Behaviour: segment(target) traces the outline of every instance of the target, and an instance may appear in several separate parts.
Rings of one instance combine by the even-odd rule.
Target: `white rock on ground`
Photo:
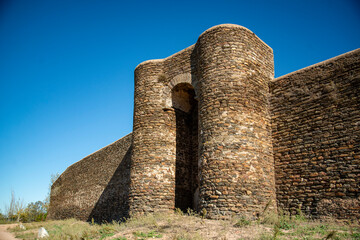
[[[38,232],[38,238],[44,238],[49,237],[49,235],[45,228],[41,227]]]
[[[19,226],[21,230],[26,230],[26,227],[22,224],[19,225]]]

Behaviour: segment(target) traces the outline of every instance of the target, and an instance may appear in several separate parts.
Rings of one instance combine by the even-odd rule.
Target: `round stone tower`
[[[271,201],[274,208],[275,203],[274,165],[272,151],[269,106],[267,97],[268,91],[268,83],[273,77],[273,56],[272,49],[259,39],[256,35],[246,28],[236,25],[225,24],[213,27],[203,33],[199,38],[195,48],[198,59],[196,68],[198,82],[199,120],[200,208],[205,208],[209,217],[227,215],[235,213],[256,217]]]
[[[141,63],[135,70],[134,118],[133,127],[133,144],[131,170],[130,175],[131,179],[129,204],[130,210],[130,216],[147,212],[152,212],[156,210],[168,210],[174,208],[174,203],[175,149],[175,137],[170,130],[173,126],[169,125],[166,120],[167,116],[163,109],[163,102],[160,96],[164,86],[160,79],[163,75],[163,60],[151,60]]]
[[[185,210],[189,208],[196,210],[205,209],[208,217],[231,215],[235,213],[256,217],[267,205],[275,206],[274,165],[272,151],[268,95],[268,83],[273,77],[273,51],[253,33],[246,28],[236,25],[225,24],[213,27],[202,34],[195,45],[188,48],[163,60],[153,60],[142,63],[135,69],[135,93],[132,160],[130,177],[131,181],[129,198],[130,216],[140,213],[175,209],[175,207]]]

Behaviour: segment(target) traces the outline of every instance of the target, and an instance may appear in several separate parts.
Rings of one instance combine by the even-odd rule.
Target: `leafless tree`
[[[5,214],[9,221],[10,220],[15,220],[15,218],[18,222],[20,219],[20,215],[24,212],[25,208],[25,205],[23,200],[19,198],[17,200],[14,191],[12,191],[9,205],[5,205]]]

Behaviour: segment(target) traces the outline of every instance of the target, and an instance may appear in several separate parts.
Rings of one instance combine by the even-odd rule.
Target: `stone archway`
[[[176,161],[175,184],[175,207],[185,211],[189,208],[192,209],[197,210],[197,203],[195,193],[199,185],[198,174],[198,115],[198,104],[196,99],[195,101],[195,91],[191,84],[187,83],[180,83],[172,88],[172,105],[175,111],[176,125]]]

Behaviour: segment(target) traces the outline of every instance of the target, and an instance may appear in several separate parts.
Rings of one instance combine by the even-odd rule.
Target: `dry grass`
[[[36,239],[37,231],[39,227],[45,227],[48,231],[50,235],[50,239],[58,240],[73,239],[83,240],[90,239],[118,240],[143,239],[170,239],[179,240],[224,239],[225,240],[252,239],[360,239],[360,229],[359,222],[314,221],[307,220],[302,216],[291,217],[283,214],[279,217],[277,215],[269,213],[265,214],[257,221],[250,221],[243,217],[235,216],[227,220],[213,220],[205,219],[191,212],[185,214],[178,212],[167,214],[163,213],[148,215],[130,219],[123,223],[114,222],[110,224],[94,224],[78,221],[73,219],[61,221],[51,221],[39,223],[32,223],[24,224],[27,229],[22,231],[19,227],[12,229],[20,239]]]

